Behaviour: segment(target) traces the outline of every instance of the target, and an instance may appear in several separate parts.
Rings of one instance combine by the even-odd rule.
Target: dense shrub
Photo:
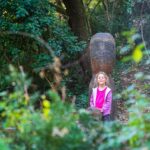
[[[1,0],[0,3],[1,7],[0,14],[0,45],[0,57],[1,61],[0,64],[1,70],[0,77],[4,79],[4,75],[8,73],[7,65],[11,63],[17,67],[20,65],[24,66],[24,69],[32,76],[37,77],[36,73],[42,70],[46,70],[51,62],[53,61],[53,57],[50,51],[50,47],[53,50],[53,55],[61,58],[61,63],[65,64],[78,58],[82,52],[86,45],[86,43],[82,41],[78,41],[78,39],[71,31],[68,25],[66,20],[57,13],[48,0],[40,1],[41,0],[19,1],[13,1]],[[6,81],[2,80],[0,82],[0,90],[7,85]],[[48,74],[49,80],[52,80],[50,71]],[[45,41],[43,44],[43,40]],[[38,80],[35,81],[38,82]]]

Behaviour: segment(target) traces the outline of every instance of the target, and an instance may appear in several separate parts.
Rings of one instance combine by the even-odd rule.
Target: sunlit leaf
[[[133,60],[137,63],[138,63],[142,60],[143,56],[143,54],[141,49],[138,45],[134,50],[132,56]]]

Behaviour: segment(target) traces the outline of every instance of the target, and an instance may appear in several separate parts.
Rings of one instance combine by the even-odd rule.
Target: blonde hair
[[[106,84],[104,85],[109,86],[110,85],[109,78],[107,74],[105,72],[101,71],[97,73],[95,77],[95,85],[98,86],[98,81],[97,83],[98,77],[100,74],[104,75],[104,76],[106,79]]]

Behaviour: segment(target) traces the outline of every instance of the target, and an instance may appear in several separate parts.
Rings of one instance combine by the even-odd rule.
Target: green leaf
[[[25,8],[19,7],[16,12],[16,18],[24,17],[28,15],[28,12]]]

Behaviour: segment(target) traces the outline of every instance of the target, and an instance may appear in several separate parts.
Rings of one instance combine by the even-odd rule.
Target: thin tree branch
[[[89,0],[89,2],[85,5],[89,6],[92,1],[93,0]]]
[[[90,15],[92,15],[95,11],[95,10],[99,4],[100,4],[101,0],[99,0],[92,11]]]
[[[80,63],[80,59],[75,61],[71,63],[69,63],[67,64],[62,66],[61,68],[64,69],[66,69],[79,64]]]
[[[24,92],[25,100],[28,102],[30,98],[29,97],[28,89],[26,84],[24,84]],[[19,66],[21,73],[22,77],[26,76],[25,75],[24,71],[22,66]]]
[[[68,16],[65,9],[64,8],[59,6],[52,3],[49,4],[54,7],[56,10],[58,12],[66,16]]]

